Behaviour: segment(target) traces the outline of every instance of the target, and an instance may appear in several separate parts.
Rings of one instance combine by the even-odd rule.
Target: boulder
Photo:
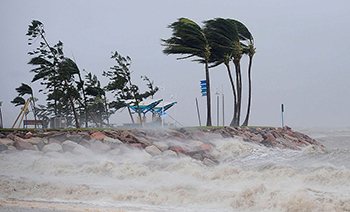
[[[64,141],[61,145],[64,152],[73,152],[74,149],[78,144],[70,140],[65,140],[67,141]]]
[[[83,139],[83,135],[79,134],[75,134],[67,136],[67,140],[74,141],[72,142],[80,143]],[[88,138],[90,138],[89,136]]]
[[[152,142],[151,142],[145,138],[143,137],[135,137],[137,142],[140,143],[145,146],[149,146],[152,145]]]
[[[89,136],[93,139],[96,139],[101,140],[105,138],[106,136],[106,135],[99,131],[93,133]]]
[[[93,151],[97,153],[105,153],[107,152],[111,149],[109,145],[103,143],[99,140],[95,139],[92,140],[94,141],[91,141],[90,145],[90,149]]]
[[[205,151],[211,151],[212,150],[212,146],[207,144],[203,144],[199,146]]]
[[[163,152],[164,151],[168,150],[169,149],[169,145],[165,144],[167,143],[158,142],[154,142],[153,145],[157,147],[157,148]]]
[[[149,154],[153,156],[160,155],[162,154],[162,151],[157,148],[156,146],[152,145],[151,146],[147,146],[145,149]]]
[[[204,158],[203,160],[203,164],[207,166],[211,166],[210,167],[218,165],[215,163],[215,162],[208,158]]]
[[[33,137],[33,134],[30,132],[29,132],[25,134],[24,138],[27,139]]]
[[[178,156],[177,153],[171,150],[167,150],[163,152],[162,156],[166,158],[174,158]]]
[[[119,145],[123,144],[119,139],[115,139],[110,137],[105,136],[107,137],[103,138],[103,143],[104,143],[108,145],[112,148],[118,148],[119,146]]]
[[[15,136],[14,141],[14,147],[15,145],[16,149],[21,150],[36,150],[36,149],[31,143],[27,142],[23,139],[19,137]]]
[[[0,152],[7,150],[8,150],[8,146],[2,143],[0,143]]]
[[[180,146],[176,146],[172,147],[169,149],[177,153],[178,154],[187,154],[188,150],[183,148]]]
[[[10,139],[6,138],[2,138],[1,140],[0,138],[0,143],[3,144],[7,146],[12,146],[14,143],[14,141]]]
[[[76,155],[93,155],[94,153],[89,149],[83,146],[78,144],[73,150],[72,153]]]
[[[42,152],[46,153],[49,152],[62,152],[63,150],[60,144],[55,143],[51,143],[49,144],[48,144],[43,147],[42,148]]]

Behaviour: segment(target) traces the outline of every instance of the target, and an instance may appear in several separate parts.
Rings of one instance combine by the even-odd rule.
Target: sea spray
[[[106,208],[157,211],[348,211],[350,207],[350,170],[348,156],[349,148],[327,148],[327,141],[323,142],[326,147],[307,146],[300,150],[273,148],[235,138],[211,139],[216,148],[211,153],[221,162],[214,166],[207,166],[201,161],[185,155],[173,156],[160,155],[152,156],[146,150],[135,147],[124,146],[105,153],[74,154],[67,152],[44,153],[30,150],[1,152],[0,157],[0,198],[7,200],[54,202],[67,204],[94,205],[98,208]],[[333,132],[328,136],[326,131],[322,132],[333,143],[345,138]],[[157,142],[170,143],[169,139]]]

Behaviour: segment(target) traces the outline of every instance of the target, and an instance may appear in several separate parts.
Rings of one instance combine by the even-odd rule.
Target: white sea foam
[[[344,143],[349,142],[346,138],[348,131],[329,132],[322,130],[322,139],[327,138],[330,142],[325,141],[326,148],[308,147],[300,151],[281,149],[273,149],[236,139],[227,139],[212,141],[216,146],[213,155],[220,161],[220,165],[209,167],[194,159],[185,156],[177,158],[157,156],[153,157],[143,150],[128,148],[117,150],[104,154],[95,154],[87,156],[63,153],[51,154],[45,154],[33,151],[26,151],[7,153],[0,153],[0,198],[5,200],[46,201],[68,204],[92,205],[97,208],[109,208],[133,210],[162,211],[317,211],[350,211],[350,168],[349,148],[328,148],[327,144],[332,142],[333,147],[337,141]],[[321,133],[309,130],[311,135]]]

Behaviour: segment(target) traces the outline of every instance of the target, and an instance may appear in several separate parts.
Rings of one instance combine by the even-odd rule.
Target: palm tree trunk
[[[253,56],[249,56],[249,62],[248,73],[249,89],[248,99],[247,112],[244,122],[242,125],[244,126],[248,126],[249,116],[250,116],[251,100],[251,74],[252,60]]]
[[[211,115],[211,103],[210,82],[209,69],[208,64],[208,60],[206,60],[205,67],[206,80],[207,94],[207,122],[206,126],[212,126]]]
[[[235,118],[235,122],[233,126],[239,126],[241,110],[242,91],[242,81],[241,76],[240,63],[240,59],[234,59],[234,63],[236,71],[237,85],[237,98],[236,109]]]
[[[235,87],[232,75],[230,68],[229,63],[225,63],[225,65],[227,68],[228,73],[231,85],[234,98],[234,114],[232,120],[230,124],[230,126],[234,126],[236,118],[236,112],[237,106],[236,108],[237,102],[237,96]]]

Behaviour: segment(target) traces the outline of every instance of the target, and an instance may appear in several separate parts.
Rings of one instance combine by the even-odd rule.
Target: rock
[[[195,141],[191,141],[189,144],[193,146],[200,146],[205,143],[202,142],[197,140]]]
[[[53,143],[60,144],[61,142],[62,141],[55,138],[49,138],[48,141],[48,143]],[[64,141],[63,139],[62,143]]]
[[[169,137],[173,137],[181,139],[185,139],[186,138],[185,135],[184,135],[180,132],[175,131],[171,131],[167,133],[171,136]]]
[[[24,138],[27,139],[33,137],[33,134],[30,132],[29,132],[25,134]]]
[[[135,137],[137,142],[140,143],[145,146],[149,146],[152,145],[152,142],[148,141],[146,138],[140,137]]]
[[[178,156],[177,153],[171,150],[167,150],[163,152],[162,156],[166,158],[174,158]]]
[[[49,152],[63,152],[63,150],[60,144],[55,143],[51,143],[46,145],[42,148],[42,152],[46,153]]]
[[[7,150],[8,150],[8,146],[2,143],[0,143],[0,152]]]
[[[258,143],[262,142],[264,139],[259,133],[258,135],[254,135],[249,139],[251,140]]]
[[[4,134],[0,133],[0,138],[3,139],[1,138],[6,138],[6,136]]]
[[[50,136],[48,140],[49,140],[49,143],[60,143],[66,140],[67,140],[67,134],[64,132],[59,132],[57,133],[56,133]]]
[[[147,146],[145,149],[149,154],[153,156],[160,155],[162,154],[162,151],[157,148],[156,146],[152,145],[151,146]]]
[[[119,145],[123,144],[119,139],[115,139],[110,137],[105,136],[107,137],[103,138],[103,142],[108,145],[112,148],[118,148],[119,146]]]
[[[67,141],[64,141],[61,145],[64,152],[73,152],[74,149],[78,144],[70,140],[65,140]]]
[[[209,166],[216,166],[217,164],[215,162],[208,158],[204,158],[203,160],[203,164]]]
[[[139,143],[129,143],[130,146],[135,147],[142,148],[142,145]]]
[[[189,151],[185,149],[180,146],[176,146],[172,147],[169,149],[177,153],[177,154],[181,154],[179,153],[184,154],[185,154]]]
[[[105,138],[106,136],[106,135],[99,131],[93,133],[89,136],[93,139],[96,139],[101,140]]]
[[[90,149],[93,151],[97,153],[105,153],[107,152],[111,149],[109,145],[103,143],[99,140],[95,139],[92,140],[94,141],[91,141],[90,145]]]
[[[79,144],[80,145],[85,146],[83,147],[89,148],[90,146],[90,140],[83,139]]]
[[[3,144],[7,146],[12,146],[14,143],[14,141],[10,139],[6,138],[2,138],[1,140],[0,138],[0,143]]]
[[[62,153],[54,151],[51,151],[44,154],[47,156],[53,158],[61,158],[62,157]]]
[[[74,149],[72,152],[73,154],[78,155],[93,155],[94,153],[89,149],[83,146],[78,144]]]
[[[168,145],[164,143],[158,142],[154,142],[153,145],[157,147],[159,150],[163,152],[169,149],[169,145]]]
[[[72,142],[80,143],[83,139],[83,135],[79,134],[75,134],[67,136],[67,140],[74,141]],[[87,137],[90,138],[90,136]]]
[[[212,146],[207,144],[203,144],[199,146],[202,147],[203,150],[206,151],[211,151],[212,150]]]
[[[36,150],[34,146],[31,143],[27,142],[23,139],[19,137],[15,136],[14,141],[14,147],[15,145],[16,149],[21,150]]]
[[[43,138],[37,137],[31,137],[31,138],[24,140],[27,142],[31,143],[32,144],[36,144],[40,142],[42,142]]]

